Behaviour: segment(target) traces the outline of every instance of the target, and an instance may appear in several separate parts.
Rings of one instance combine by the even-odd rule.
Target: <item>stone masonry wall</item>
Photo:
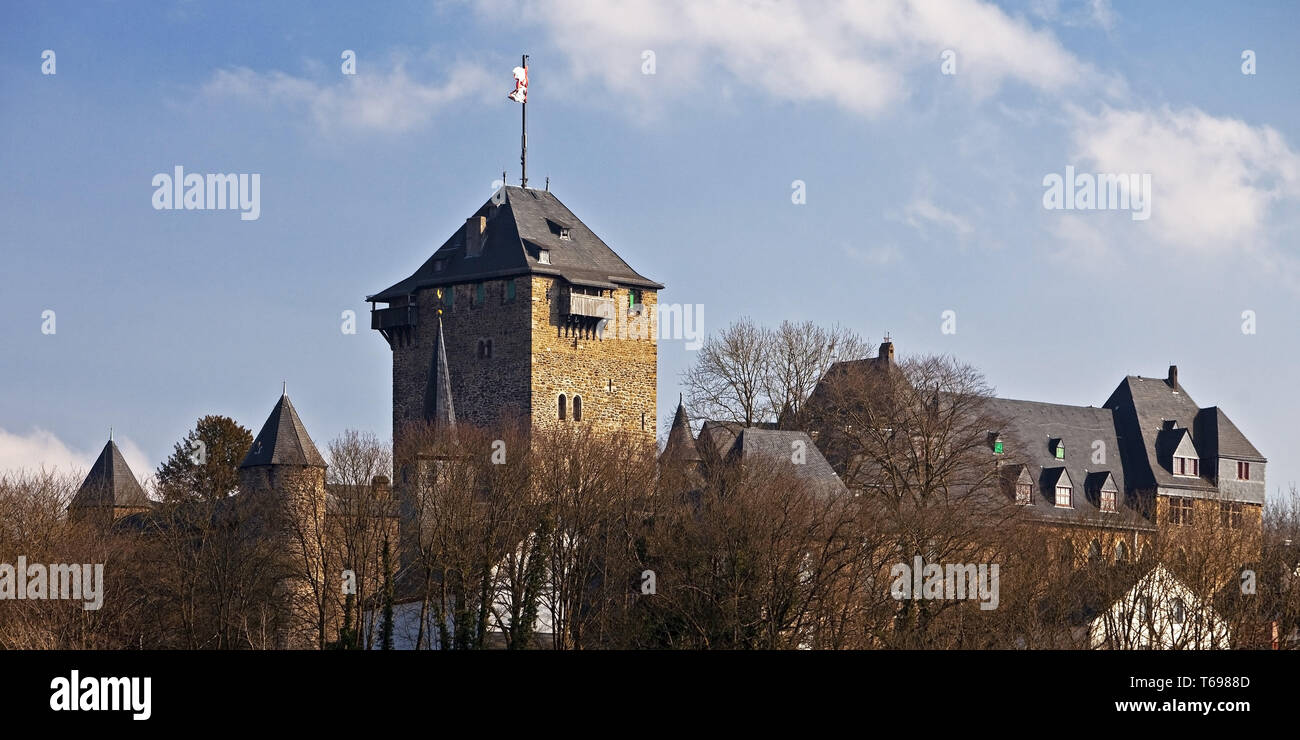
[[[564,289],[564,281],[543,276],[532,276],[529,300],[532,311],[531,386],[533,427],[558,423],[558,395],[566,394],[568,424],[587,424],[610,430],[620,429],[644,435],[647,442],[654,443],[656,434],[657,354],[657,324],[647,318],[644,322],[628,316],[628,290],[613,290],[616,314],[615,319],[607,324],[603,338],[566,335],[561,322],[559,292]],[[642,292],[643,317],[651,317],[658,303],[655,291],[646,290]],[[576,395],[582,398],[582,421],[573,421],[573,400]]]
[[[503,417],[526,415],[529,401],[529,367],[530,335],[527,277],[510,278],[516,283],[515,299],[507,300],[506,280],[485,281],[485,299],[480,303],[475,300],[477,289],[474,283],[443,287],[444,293],[456,291],[450,306],[444,306],[442,316],[454,407],[458,421],[481,426],[492,425]],[[402,424],[422,420],[429,371],[433,360],[437,330],[439,301],[434,289],[424,289],[417,294],[418,316],[411,345],[393,347],[393,388],[394,440],[399,439]],[[479,358],[479,340],[492,342],[492,357]]]

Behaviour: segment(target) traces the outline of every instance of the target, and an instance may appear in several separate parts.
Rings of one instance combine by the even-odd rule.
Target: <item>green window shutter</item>
[[[446,305],[449,309],[454,306],[455,292],[455,285],[449,286],[445,289],[444,293],[446,300]]]
[[[506,282],[506,300],[511,301],[515,300],[515,281],[512,279]]]
[[[486,289],[485,283],[480,282],[476,286],[476,303],[481,304],[485,302],[486,292],[485,287]]]

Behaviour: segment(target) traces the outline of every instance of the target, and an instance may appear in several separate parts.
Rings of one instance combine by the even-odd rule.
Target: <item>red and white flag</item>
[[[528,82],[528,72],[526,67],[520,67],[518,66],[513,69],[513,74],[515,81],[515,88],[512,92],[508,94],[508,98],[519,103],[525,103],[526,101]]]

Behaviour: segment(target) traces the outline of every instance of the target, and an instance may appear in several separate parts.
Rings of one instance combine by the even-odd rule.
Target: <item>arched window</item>
[[[1100,562],[1102,552],[1100,543],[1098,539],[1094,539],[1089,546],[1088,559],[1090,564],[1094,564]]]
[[[582,401],[581,396],[575,395],[573,399],[573,421],[582,421]]]
[[[560,394],[558,398],[558,419],[562,421],[566,419],[566,407],[567,399],[565,394]]]
[[[1118,563],[1127,563],[1129,559],[1129,554],[1127,545],[1122,540],[1118,542],[1115,551],[1115,561]]]

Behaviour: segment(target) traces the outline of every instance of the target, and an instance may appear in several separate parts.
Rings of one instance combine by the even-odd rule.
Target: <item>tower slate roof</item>
[[[702,458],[691,430],[689,420],[680,396],[679,402],[661,459],[685,462],[699,462]]]
[[[624,286],[659,290],[664,286],[637,273],[550,192],[507,185],[500,205],[489,199],[470,219],[486,219],[482,237],[482,251],[476,255],[467,254],[466,229],[463,224],[411,276],[367,298],[368,302],[390,302],[429,287],[531,274],[558,276],[576,285],[609,289]],[[539,261],[542,249],[548,252],[549,264]]]
[[[103,507],[147,507],[151,505],[147,496],[129,467],[116,444],[110,439],[95,462],[70,504],[70,508]]]
[[[456,420],[451,388],[450,374],[441,318],[439,318],[434,354],[431,362],[425,394],[424,407],[424,419],[433,425],[436,432],[448,431],[454,433]]]
[[[287,395],[283,394],[279,400],[253,442],[247,455],[241,464],[241,468],[269,465],[283,465],[327,467],[326,463],[315,446]]]

